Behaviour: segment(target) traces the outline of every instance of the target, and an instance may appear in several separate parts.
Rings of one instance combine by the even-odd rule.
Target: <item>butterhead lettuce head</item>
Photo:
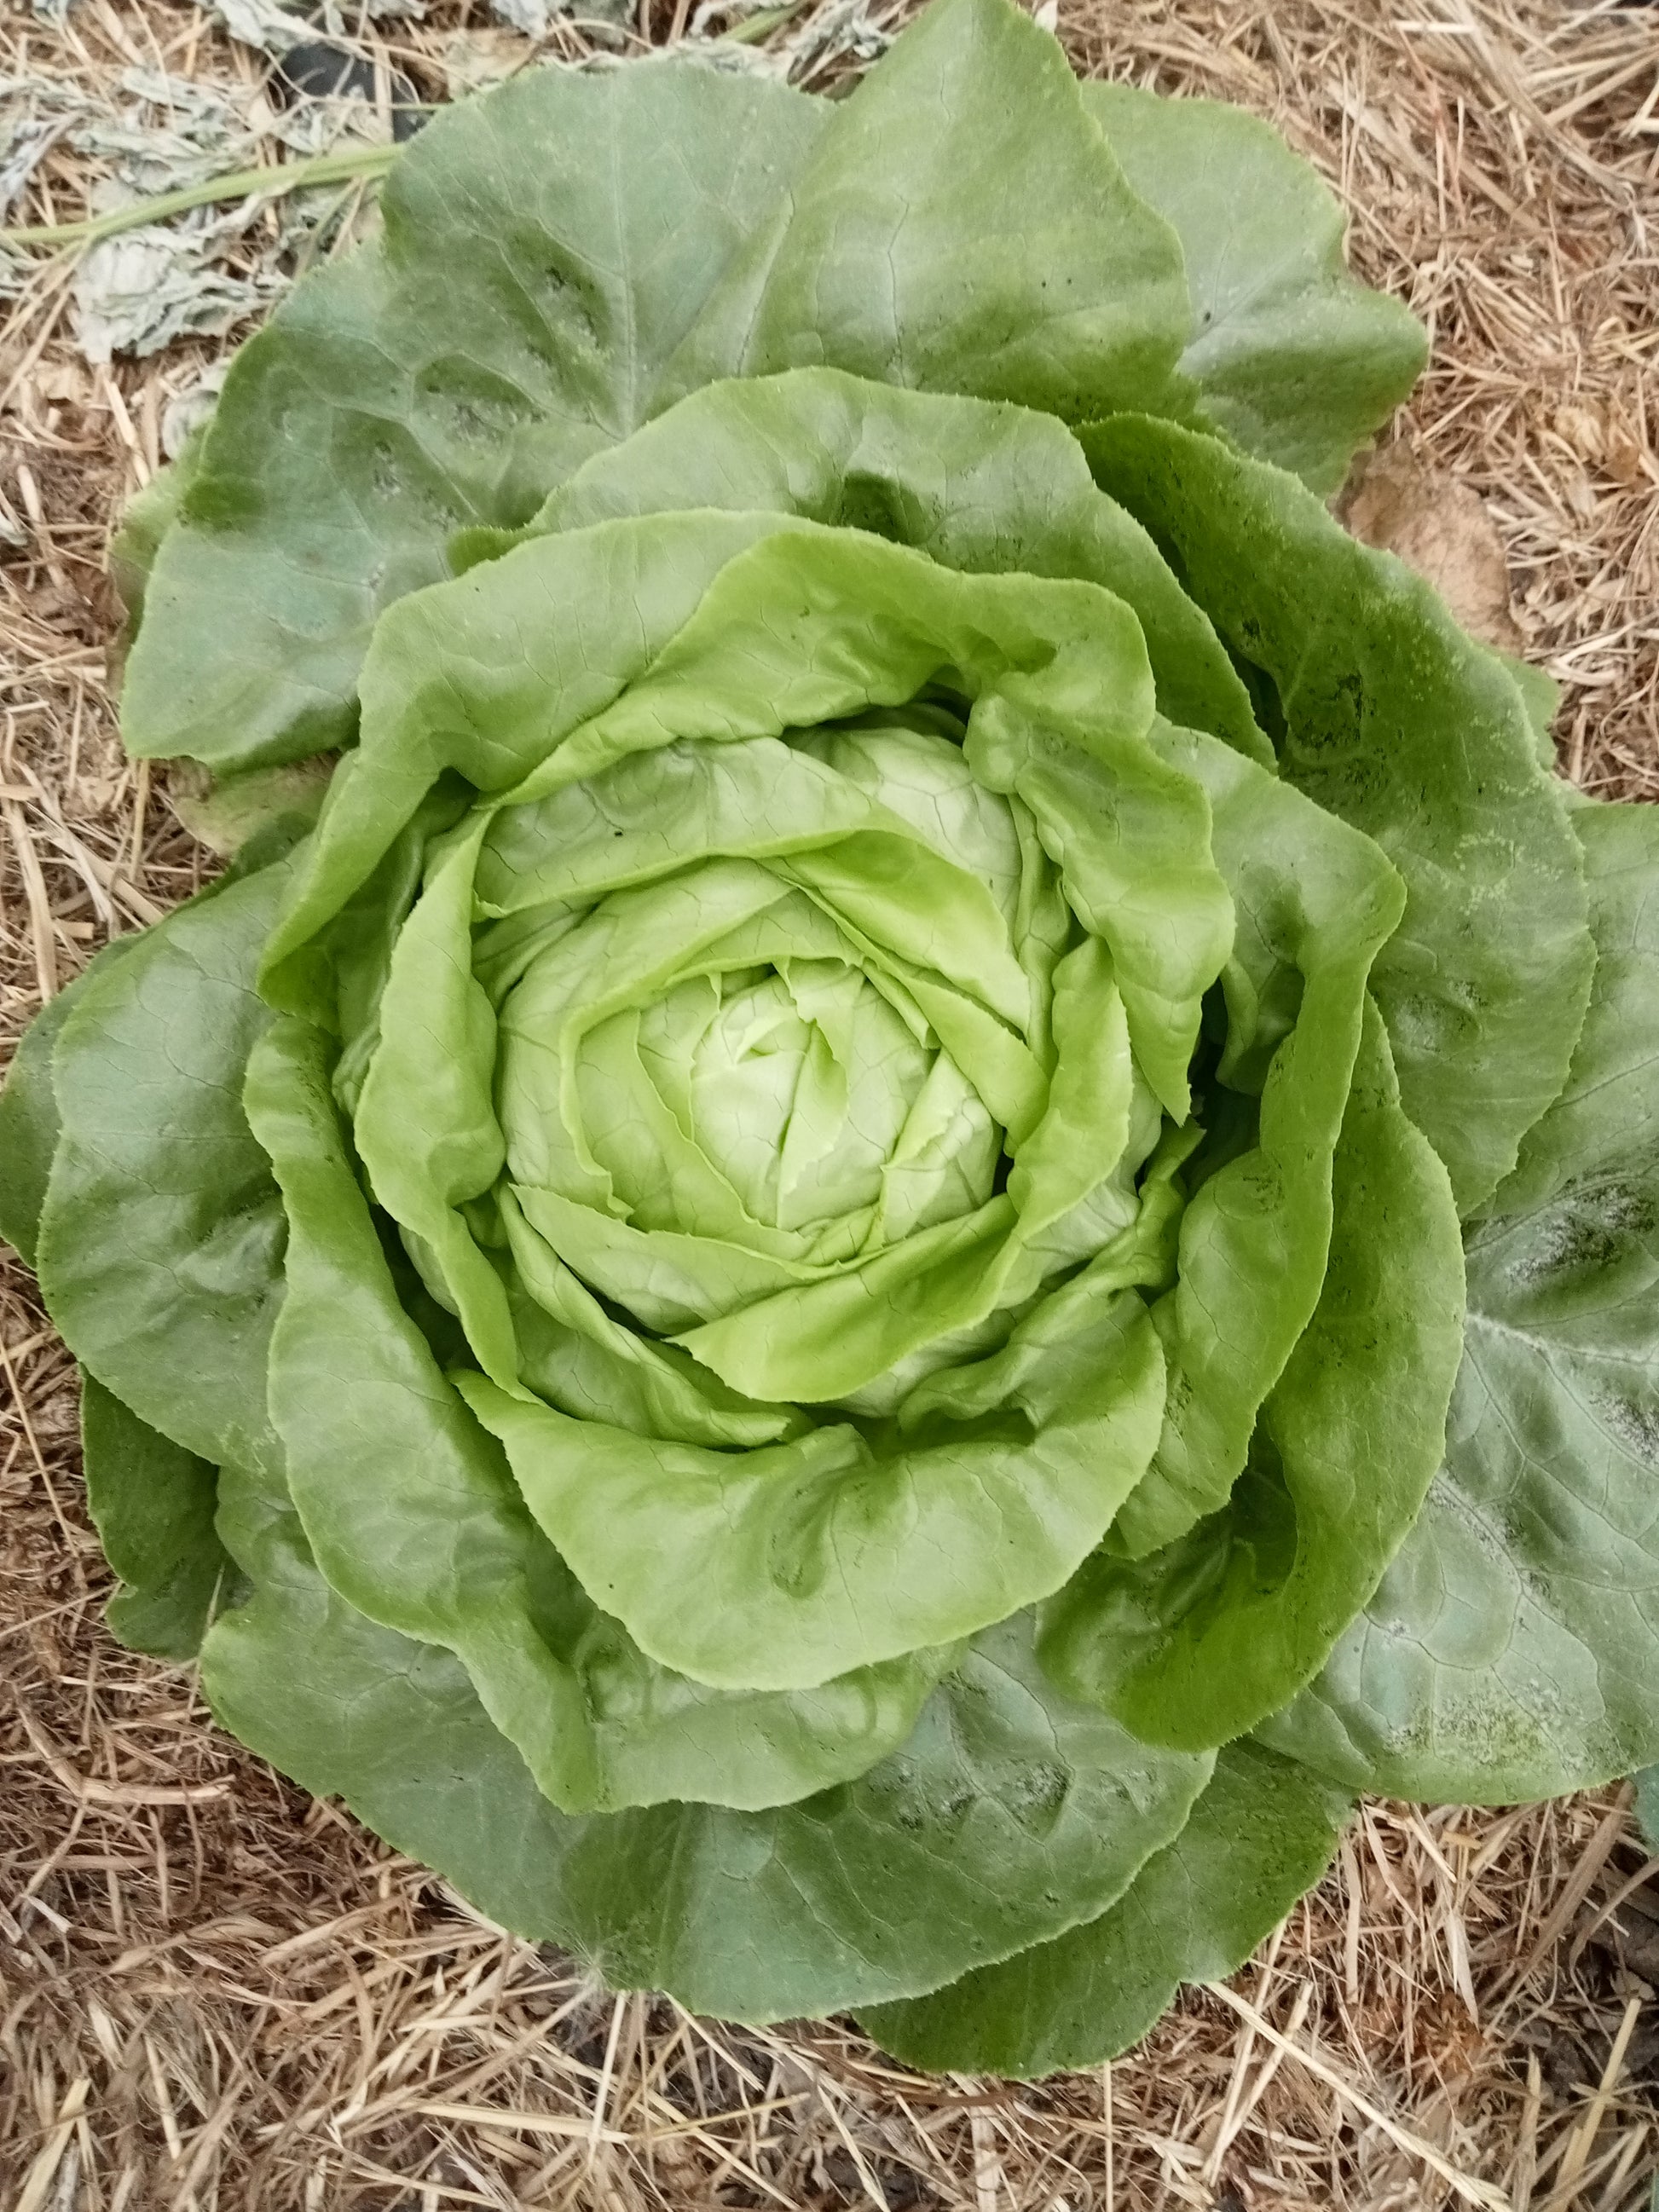
[[[608,1979],[752,2021],[854,2008],[889,2048],[927,2064],[1028,2074],[1100,2059],[1139,2035],[1182,1981],[1229,1972],[1320,1874],[1358,1790],[1510,1799],[1601,1781],[1659,1749],[1659,1565],[1653,1532],[1659,1113],[1654,816],[1578,799],[1548,769],[1548,687],[1463,635],[1425,584],[1345,536],[1320,501],[1421,365],[1412,319],[1346,276],[1334,204],[1263,126],[1231,110],[1075,81],[1054,43],[1003,0],[938,0],[849,98],[833,105],[684,61],[526,76],[438,120],[397,166],[378,242],[306,280],[234,365],[216,418],[124,541],[138,617],[123,702],[130,750],[205,763],[247,811],[283,763],[340,749],[319,815],[274,818],[198,899],[106,951],[39,1020],[3,1097],[4,1218],[85,1370],[86,1468],[127,1641],[199,1662],[224,1724],[524,1932],[572,1947]]]

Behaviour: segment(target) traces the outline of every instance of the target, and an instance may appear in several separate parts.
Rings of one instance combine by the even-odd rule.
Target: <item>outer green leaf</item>
[[[1522,696],[1494,657],[1460,632],[1429,587],[1394,559],[1352,541],[1315,499],[1288,477],[1171,424],[1127,419],[1091,428],[1083,439],[1100,480],[1146,525],[1235,654],[1269,678],[1284,718],[1281,764],[1286,777],[1326,808],[1372,836],[1407,880],[1407,918],[1376,964],[1371,987],[1388,1023],[1406,1109],[1447,1164],[1462,1211],[1477,1208],[1513,1165],[1522,1136],[1561,1091],[1588,999],[1593,961],[1580,864],[1561,788],[1542,771]]]
[[[669,368],[659,396],[674,398],[714,378],[826,364],[894,384],[1017,401],[1072,421],[1150,402],[1163,387],[1190,328],[1180,246],[1173,231],[1135,196],[1084,106],[1076,80],[1055,43],[1006,0],[936,0],[830,117],[789,191],[712,295],[700,323]]]
[[[776,2019],[913,1994],[1098,1913],[1182,1825],[1211,1763],[1139,1747],[1101,1717],[1059,1701],[1035,1668],[1021,1622],[994,1632],[934,1698],[911,1742],[860,1780],[783,1810],[746,1814],[716,1807],[672,1806],[584,1820],[558,1814],[536,1790],[516,1753],[487,1721],[460,1666],[449,1654],[376,1626],[337,1596],[313,1567],[297,1522],[275,1502],[236,1485],[221,1510],[225,1535],[256,1583],[253,1599],[214,1624],[204,1651],[204,1686],[225,1724],[314,1792],[339,1794],[377,1832],[453,1880],[484,1911],[521,1933],[572,1947],[613,1987],[666,1988],[692,2009],[752,2020]]]
[[[1584,854],[1597,958],[1591,999],[1565,1086],[1555,1103],[1528,1133],[1516,1169],[1495,1194],[1488,1209],[1494,1218],[1528,1211],[1589,1171],[1659,1153],[1659,815],[1644,805],[1580,802],[1571,809],[1571,826]]]
[[[128,616],[125,643],[129,650],[141,620],[145,592],[161,543],[176,520],[185,492],[201,458],[204,426],[192,434],[176,459],[164,467],[129,499],[110,538],[106,556],[110,574]]]
[[[1180,378],[1193,390],[1200,419],[1249,453],[1292,471],[1322,495],[1339,489],[1353,453],[1407,394],[1427,361],[1427,333],[1401,304],[1356,282],[1345,267],[1343,209],[1315,173],[1265,121],[1231,105],[1191,98],[1168,99],[1127,84],[1085,82],[1083,99],[1106,135],[1133,190],[1176,227],[1183,250],[1195,332],[1180,361]]]
[[[1516,684],[1532,727],[1540,765],[1548,773],[1553,773],[1556,764],[1556,754],[1552,729],[1561,702],[1562,685],[1531,663],[1500,653],[1497,656]]]
[[[1651,1072],[1659,1053],[1659,913],[1651,891],[1659,862],[1659,813],[1642,806],[1576,809],[1586,847],[1597,939],[1606,951],[1564,1100],[1526,1143],[1512,1185],[1518,1201],[1469,1233],[1467,1350],[1452,1406],[1446,1461],[1419,1522],[1371,1601],[1312,1688],[1264,1732],[1274,1745],[1356,1786],[1403,1796],[1506,1802],[1597,1784],[1659,1754],[1659,1531],[1652,1505],[1659,1451],[1659,1166]]]
[[[51,1169],[61,1128],[52,1075],[52,1056],[61,1029],[85,992],[148,938],[141,933],[112,939],[36,1016],[16,1048],[0,1097],[0,1231],[31,1267],[35,1264],[35,1244]],[[234,864],[189,902],[193,908],[204,905],[243,878],[281,858],[304,831],[305,823],[286,809],[282,815],[262,823],[248,840]],[[174,972],[187,989],[191,973],[187,964]]]
[[[974,1436],[878,1455],[849,1424],[821,1426],[796,1441],[741,1454],[653,1442],[510,1397],[478,1375],[453,1377],[466,1401],[503,1443],[529,1507],[594,1599],[664,1664],[717,1686],[792,1689],[983,1628],[1060,1586],[1098,1539],[1150,1458],[1161,1419],[1164,1382],[1155,1334],[1138,1297],[1121,1297],[1098,1334],[1085,1374],[1034,1377],[1010,1395],[1024,1436]]]
[[[1372,1589],[1414,1520],[1442,1455],[1446,1411],[1462,1350],[1462,1278],[1456,1215],[1442,1164],[1401,1112],[1380,1019],[1372,1008],[1334,1158],[1329,1264],[1316,1311],[1262,1412],[1248,1468],[1224,1510],[1167,1550],[1136,1564],[1097,1556],[1044,1613],[1042,1660],[1074,1693],[1093,1694],[1143,1738],[1193,1748],[1237,1736],[1274,1711],[1313,1676]]]
[[[599,1611],[555,1556],[544,1547],[538,1565],[538,1623],[540,1632],[577,1679],[607,1803],[621,1807],[692,1802],[750,1810],[796,1802],[860,1776],[909,1737],[927,1698],[960,1656],[959,1649],[942,1647],[915,1652],[799,1691],[732,1692],[712,1689],[648,1660],[619,1622]]]
[[[383,237],[347,260],[313,271],[235,359],[174,527],[156,557],[123,698],[124,739],[135,755],[188,754],[218,766],[298,758],[349,737],[356,677],[376,617],[392,601],[443,576],[445,538],[459,524],[520,522],[582,458],[638,426],[657,374],[738,246],[787,186],[821,124],[819,104],[769,82],[668,62],[595,75],[538,70],[439,116],[400,158],[382,193]]]
[[[1650,1766],[1641,1770],[1632,1777],[1635,1792],[1635,1816],[1644,1840],[1650,1850],[1659,1848],[1659,1766]]]
[[[107,1559],[125,1584],[111,1597],[106,1615],[112,1632],[129,1647],[166,1658],[185,1659],[195,1656],[211,1613],[234,1595],[240,1580],[214,1529],[217,1470],[150,1428],[87,1373],[82,1378],[82,1441],[89,1508]]]
[[[78,1358],[145,1422],[205,1460],[259,1467],[273,1462],[277,1449],[265,1409],[265,1375],[272,1321],[281,1300],[284,1219],[280,1197],[241,1110],[240,1087],[247,1054],[270,1015],[253,991],[253,971],[282,895],[287,871],[275,866],[251,874],[155,924],[114,963],[90,973],[59,1033],[52,1067],[61,1130],[40,1227],[39,1270],[50,1310]]]
[[[85,991],[139,941],[136,936],[123,936],[104,947],[86,968],[40,1009],[16,1047],[0,1097],[0,1231],[28,1265],[34,1266],[40,1215],[61,1127],[52,1078],[52,1061],[59,1033]]]
[[[1346,1796],[1246,1739],[1225,1748],[1180,1836],[1147,1862],[1127,1892],[1103,1917],[921,1998],[860,2011],[860,2024],[887,2050],[906,2063],[938,2069],[1031,2077],[1099,2064],[1136,2043],[1168,2006],[1181,1984],[1216,1981],[1234,1972],[1324,1870],[1352,1807]]]

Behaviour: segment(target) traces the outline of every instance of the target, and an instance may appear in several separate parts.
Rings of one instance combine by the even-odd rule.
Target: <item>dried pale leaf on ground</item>
[[[554,15],[560,11],[550,0],[492,0],[492,13],[507,27],[532,39],[540,40],[547,36]]]
[[[298,17],[265,0],[213,0],[214,10],[232,38],[244,44],[270,54],[280,54],[310,34],[307,25]]]
[[[0,154],[0,216],[4,216],[23,190],[37,165],[69,126],[68,118],[35,116],[15,120],[7,129],[3,154]]]
[[[1437,587],[1462,626],[1489,644],[1512,653],[1520,652],[1525,641],[1512,609],[1509,569],[1502,540],[1478,493],[1452,477],[1424,465],[1404,444],[1395,444],[1364,458],[1357,466],[1343,495],[1340,511],[1349,530],[1363,542],[1396,555]]]
[[[38,70],[32,70],[8,76],[0,76],[0,217],[4,217],[24,192],[40,164],[76,122],[89,111],[89,104],[79,91]]]
[[[100,367],[119,355],[148,356],[191,336],[219,337],[269,308],[287,289],[300,249],[338,205],[338,194],[312,191],[196,210],[170,222],[151,224],[96,242],[76,262],[70,283],[74,325],[84,359]],[[87,192],[92,212],[99,214],[267,163],[270,140],[299,155],[320,155],[346,140],[384,141],[386,118],[363,99],[300,97],[279,112],[241,81],[203,84],[161,68],[132,65],[112,78],[104,103],[88,102],[43,125],[100,172]],[[19,187],[53,141],[32,150]],[[6,171],[0,168],[0,203],[4,203]]]
[[[84,356],[93,365],[107,364],[117,352],[141,356],[155,353],[184,335],[219,335],[272,304],[287,287],[282,276],[261,271],[245,277],[216,265],[217,252],[246,225],[246,215],[234,214],[220,220],[181,227],[148,226],[99,242],[85,254],[76,267],[72,286],[77,337]]]
[[[146,195],[194,185],[232,167],[245,166],[257,155],[257,138],[246,118],[240,88],[204,87],[160,69],[132,67],[122,72],[118,87],[131,99],[78,125],[72,142],[76,151],[110,165],[120,185],[130,194]]]
[[[193,434],[210,419],[223,385],[228,364],[223,360],[207,368],[195,382],[167,399],[161,414],[161,449],[169,460],[178,459]]]
[[[246,46],[276,57],[315,36],[319,27],[334,36],[384,19],[422,16],[422,0],[354,0],[343,7],[336,0],[295,0],[292,7],[283,7],[276,0],[205,0],[232,38]]]
[[[459,100],[515,75],[533,57],[534,48],[523,33],[507,27],[487,26],[456,29],[444,40],[441,54],[446,96],[452,100]]]

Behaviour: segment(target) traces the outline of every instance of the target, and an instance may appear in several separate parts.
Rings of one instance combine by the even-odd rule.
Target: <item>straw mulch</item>
[[[564,1962],[502,1935],[329,1804],[307,1801],[213,1729],[191,1675],[125,1654],[100,1624],[107,1578],[80,1500],[75,1370],[15,1265],[0,1296],[0,2200],[12,2212],[438,2211],[440,2207],[878,2207],[1059,2212],[1109,2206],[1389,2212],[1466,2204],[1535,2212],[1636,2212],[1659,2165],[1659,1885],[1620,1794],[1502,1813],[1370,1806],[1328,1881],[1226,1991],[1192,1992],[1143,2048],[1103,2070],[1034,2087],[910,2076],[835,2024],[757,2034],[586,1986]],[[1490,630],[1511,634],[1567,685],[1559,733],[1566,771],[1596,791],[1658,794],[1655,173],[1659,163],[1659,11],[1519,0],[1434,0],[1419,20],[1391,21],[1365,0],[1061,0],[1060,28],[1080,66],[1236,98],[1270,115],[1348,196],[1356,262],[1431,322],[1436,359],[1354,520],[1433,567]],[[164,405],[222,345],[195,341],[94,372],[73,346],[64,262],[45,265],[12,306],[0,380],[0,1020],[11,1036],[109,933],[149,921],[213,865],[171,811],[163,780],[125,764],[115,740],[106,657],[115,617],[100,560],[110,517],[158,465]],[[0,19],[0,71],[54,70],[94,98],[135,64],[253,90],[264,65],[193,8],[162,0],[79,0],[63,38],[15,1]],[[373,33],[370,52],[437,98],[467,0]],[[79,214],[89,178],[66,142],[47,156],[14,222]],[[644,0],[658,39],[690,12]]]

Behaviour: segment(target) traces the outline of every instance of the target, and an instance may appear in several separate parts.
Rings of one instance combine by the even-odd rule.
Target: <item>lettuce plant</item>
[[[138,615],[122,702],[129,750],[206,763],[245,813],[284,763],[339,750],[320,815],[271,818],[224,878],[149,931],[118,940],[36,1022],[5,1091],[3,1218],[84,1369],[86,1474],[129,1643],[199,1662],[224,1724],[520,1930],[572,1947],[606,1978],[750,2021],[853,2007],[889,2049],[927,2064],[1028,2074],[1097,2060],[1139,2037],[1182,1982],[1231,1971],[1324,1868],[1358,1790],[1506,1801],[1597,1783],[1659,1753],[1657,817],[1580,799],[1550,773],[1550,686],[1464,635],[1423,582],[1344,536],[1321,501],[1421,366],[1417,325],[1346,275],[1335,204],[1263,125],[1229,109],[1075,81],[1054,43],[1004,0],[941,0],[837,103],[683,61],[526,76],[438,120],[397,167],[375,244],[309,276],[237,360],[206,436],[130,522],[118,555]]]

